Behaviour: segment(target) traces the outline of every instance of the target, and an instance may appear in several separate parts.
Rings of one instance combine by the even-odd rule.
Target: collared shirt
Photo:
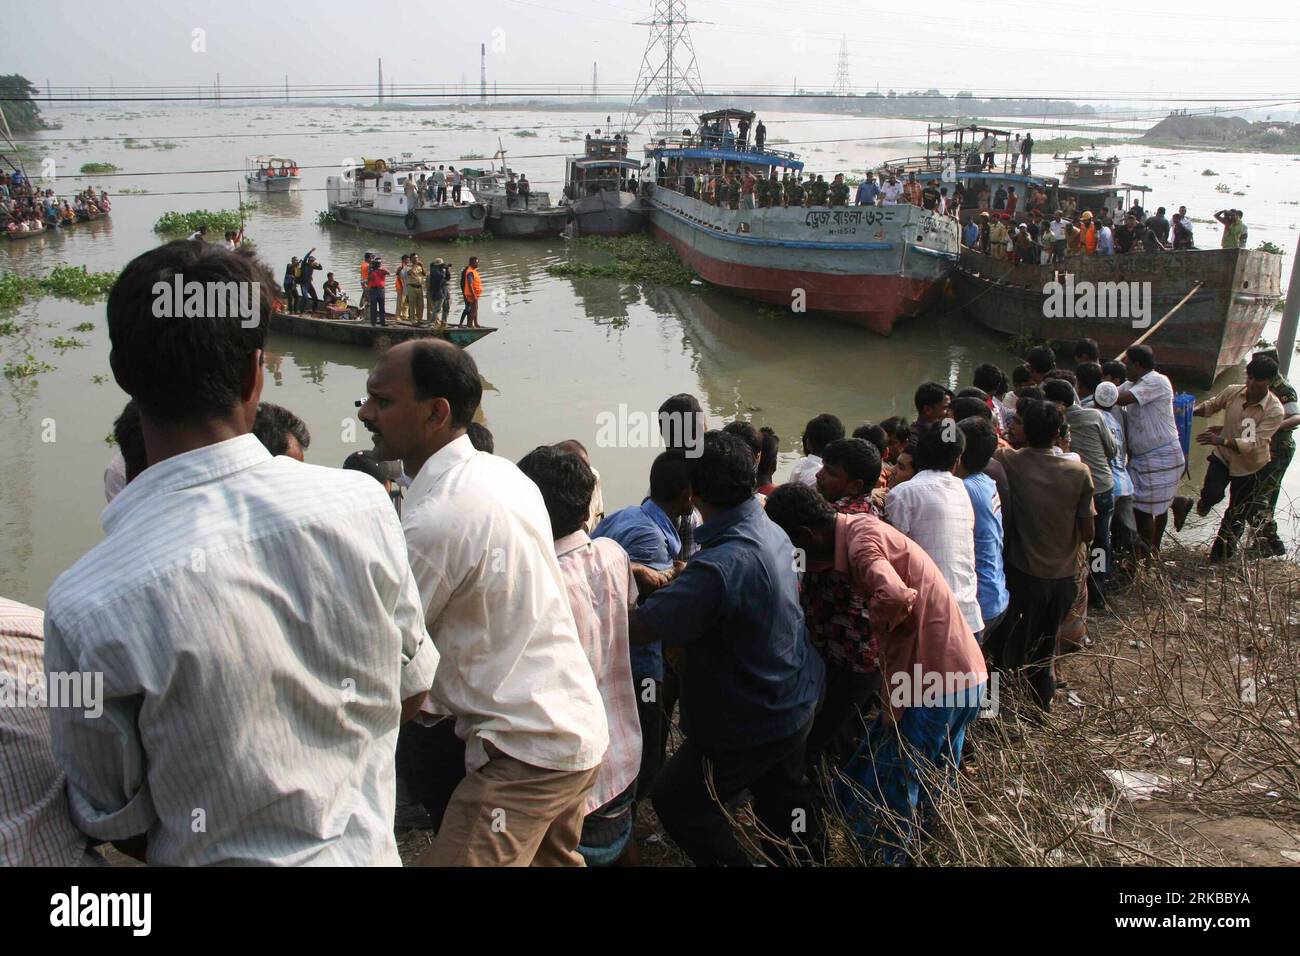
[[[579,637],[593,670],[602,700],[609,732],[609,745],[587,798],[584,812],[591,813],[625,791],[637,778],[641,759],[642,739],[629,653],[628,613],[636,604],[638,593],[628,554],[614,541],[606,537],[593,541],[581,530],[553,542]]]
[[[1181,447],[1173,410],[1173,389],[1170,380],[1158,371],[1150,370],[1134,382],[1125,381],[1120,389],[1121,394],[1129,392],[1135,396],[1136,402],[1124,406],[1126,414],[1126,432],[1131,456],[1147,454],[1172,444]]]
[[[33,687],[46,687],[43,657],[43,613],[38,609],[0,597],[0,866],[68,866],[90,861],[86,838],[71,821],[64,777],[51,751],[49,718],[45,708],[32,694]]]
[[[1093,481],[1095,496],[1112,491],[1114,483],[1109,463],[1116,453],[1113,439],[1101,411],[1076,404],[1066,409],[1065,418],[1070,428],[1071,450],[1078,453],[1082,461],[1089,468]]]
[[[1003,560],[1004,534],[1001,502],[995,480],[983,472],[963,478],[962,482],[970,499],[975,519],[974,545],[978,586],[978,598],[982,619],[986,622],[991,621],[1006,610],[1009,601]]]
[[[1005,560],[1007,565],[1035,578],[1057,580],[1075,577],[1082,539],[1078,535],[1077,518],[1095,515],[1092,479],[1086,465],[1060,456],[1052,449],[1025,448],[1020,450],[998,449],[993,457],[1004,466],[1011,489],[1011,499],[1004,512]]]
[[[1300,401],[1294,388],[1283,376],[1278,375],[1270,387],[1271,391],[1283,405],[1284,418],[1300,415]],[[1279,451],[1294,447],[1294,429],[1279,429],[1274,435],[1272,443],[1275,459]]]
[[[1127,458],[1125,428],[1125,412],[1119,405],[1114,405],[1104,410],[1105,420],[1116,446],[1116,454],[1109,460],[1113,482],[1113,494],[1115,499],[1130,497],[1134,494],[1134,486],[1127,469]]]
[[[608,538],[617,542],[626,552],[631,561],[662,571],[670,569],[677,554],[671,550],[664,532],[651,517],[646,509],[654,509],[661,514],[666,522],[673,521],[648,497],[640,506],[630,506],[608,515],[593,529],[592,538]],[[649,677],[657,681],[664,681],[664,671],[662,643],[653,643],[631,647],[632,674],[637,678]]]
[[[517,760],[537,767],[565,771],[587,770],[598,765],[609,743],[603,704],[591,666],[580,642],[554,548],[549,518],[538,487],[505,458],[476,451],[467,436],[460,436],[427,459],[406,493],[402,522],[429,631],[442,658],[424,713],[455,715],[458,735],[466,742],[466,767],[469,773],[487,764],[486,741]]]
[[[836,516],[834,569],[849,577],[868,606],[872,630],[878,642],[881,673],[884,678],[883,698],[889,699],[902,681],[914,681],[916,673],[941,675],[958,691],[971,689],[988,679],[983,656],[958,602],[937,565],[917,543],[879,519],[869,515]],[[900,705],[895,697],[890,713],[897,719],[912,701]]]
[[[379,485],[364,475],[274,457],[250,434],[174,456],[148,468],[119,494],[101,516],[106,538],[57,579],[47,598],[46,671],[103,673],[103,714],[93,720],[77,709],[51,708],[53,749],[66,774],[73,819],[85,833],[103,839],[123,839],[147,832],[150,864],[400,864],[392,829],[395,806],[394,760],[401,701],[428,689],[439,658],[421,622],[419,598],[392,503]]]
[[[800,483],[816,489],[816,476],[823,466],[823,460],[819,455],[809,454],[797,460],[793,466],[787,481],[791,483]]]
[[[843,497],[833,502],[833,507],[838,513],[845,514],[872,513],[879,517],[883,517],[870,490],[857,495]]]
[[[812,718],[824,685],[824,664],[808,643],[798,593],[794,549],[784,531],[768,519],[758,499],[753,497],[703,523],[694,533],[700,548],[674,582],[650,595],[636,614],[649,631],[669,645],[682,645],[681,678],[681,723],[685,735],[706,750],[741,750],[782,739],[797,732]]]
[[[1230,476],[1239,477],[1256,473],[1270,462],[1270,443],[1284,417],[1282,404],[1271,391],[1266,391],[1263,401],[1251,404],[1246,396],[1246,385],[1235,385],[1227,388],[1205,402],[1201,406],[1207,419],[1221,410],[1225,413],[1221,437],[1232,441],[1234,447],[1215,446],[1211,453],[1228,467]]]
[[[951,473],[928,469],[919,472],[911,479],[891,489],[885,500],[885,518],[891,525],[918,543],[940,568],[959,602],[971,631],[978,632],[984,628],[978,597],[978,581],[974,550],[975,517],[969,496],[961,480]]]

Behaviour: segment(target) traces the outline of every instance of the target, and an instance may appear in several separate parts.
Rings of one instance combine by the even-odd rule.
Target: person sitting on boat
[[[511,172],[505,185],[507,208],[516,208],[518,196],[519,187],[514,173]]]
[[[526,174],[520,174],[518,185],[518,193],[525,209],[529,208],[531,192],[531,185],[527,179]]]
[[[322,288],[323,299],[324,303],[327,307],[338,303],[345,303],[346,299],[345,295],[341,290],[340,284],[332,272],[329,272]]]
[[[75,223],[78,220],[76,214],[67,200],[65,200],[60,213],[61,221],[67,224]]]

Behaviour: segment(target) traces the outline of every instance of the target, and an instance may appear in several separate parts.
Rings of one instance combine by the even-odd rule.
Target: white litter
[[[1084,707],[1084,702],[1075,691],[1070,690],[1068,694],[1067,699],[1068,703],[1072,706],[1079,708]]]
[[[1257,703],[1256,681],[1252,678],[1248,677],[1241,680],[1240,699],[1242,703],[1251,704]]]
[[[1106,769],[1102,771],[1121,795],[1130,800],[1150,800],[1153,794],[1165,788],[1169,779],[1150,772]]]
[[[1300,852],[1291,850],[1283,850],[1279,852],[1283,858],[1291,862],[1300,863]]]

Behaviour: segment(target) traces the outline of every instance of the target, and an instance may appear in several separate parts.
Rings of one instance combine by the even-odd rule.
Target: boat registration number
[[[887,217],[893,217],[886,210],[874,208],[862,208],[860,209],[812,210],[806,214],[805,225],[817,231],[825,230],[831,234],[854,234],[857,226],[870,226],[885,221]]]

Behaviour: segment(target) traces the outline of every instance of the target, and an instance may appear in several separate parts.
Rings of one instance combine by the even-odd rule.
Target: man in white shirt
[[[995,161],[996,139],[991,133],[986,133],[980,142],[979,146],[979,150],[983,155],[983,167],[991,170],[995,168]]]
[[[900,203],[903,193],[903,186],[898,181],[895,175],[891,175],[883,187],[882,191],[883,201],[883,205],[895,205]]]
[[[919,431],[913,458],[917,471],[914,477],[894,486],[885,497],[885,518],[894,527],[911,538],[927,552],[940,569],[958,601],[970,630],[980,639],[984,626],[978,599],[978,581],[974,548],[975,520],[973,508],[964,483],[953,473],[965,447],[964,435],[955,422],[949,419],[923,425]]]
[[[1134,510],[1140,544],[1148,555],[1157,557],[1167,522],[1169,509],[1175,497],[1186,464],[1173,412],[1173,388],[1169,378],[1155,370],[1154,354],[1147,345],[1135,345],[1126,350],[1124,363],[1128,380],[1121,386],[1116,405],[1125,409],[1126,433],[1129,449],[1129,473],[1134,489]]]
[[[368,397],[358,416],[373,435],[380,460],[402,460],[406,474],[414,476],[405,497],[402,523],[425,611],[425,621],[442,660],[423,714],[455,716],[457,734],[466,744],[466,776],[451,795],[436,841],[418,861],[424,865],[583,865],[577,848],[587,795],[610,738],[595,675],[580,642],[555,553],[548,514],[538,488],[507,459],[475,451],[465,431],[481,401],[481,380],[472,357],[449,342],[428,339],[401,343],[381,355],[367,381]]]
[[[83,831],[153,864],[400,865],[394,837],[394,753],[401,716],[414,714],[432,681],[438,657],[421,621],[419,597],[393,507],[376,482],[363,475],[312,466],[270,454],[250,432],[263,386],[263,347],[269,326],[274,281],[251,256],[200,243],[171,242],[129,262],[109,295],[107,313],[114,378],[137,402],[149,466],[126,486],[102,514],[106,538],[56,581],[47,598],[45,667],[50,675],[103,674],[102,714],[73,707],[50,707],[53,750],[66,775],[72,819]],[[227,307],[217,316],[190,316],[173,303],[157,308],[176,278],[188,273],[221,283],[257,283],[259,310],[250,324]]]
[[[844,437],[846,432],[839,418],[831,414],[823,413],[813,418],[807,423],[802,438],[804,456],[795,463],[787,480],[793,483],[801,483],[816,489],[816,477],[824,465],[820,454],[827,445]]]

